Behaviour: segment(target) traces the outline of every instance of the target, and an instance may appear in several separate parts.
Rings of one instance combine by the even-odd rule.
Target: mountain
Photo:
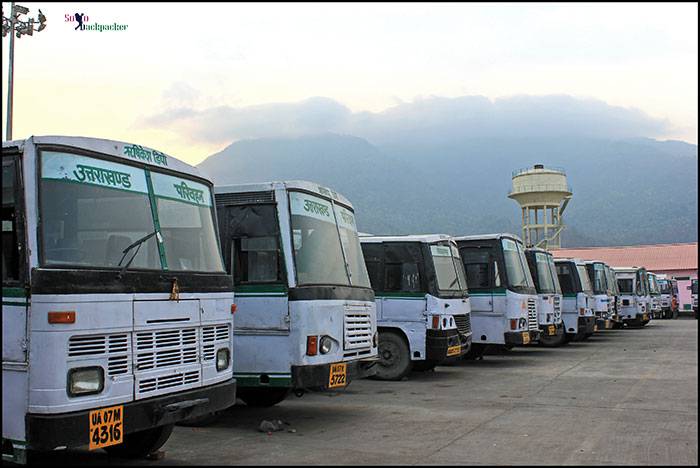
[[[289,179],[307,179],[334,188],[354,202],[359,230],[376,234],[439,233],[460,235],[507,231],[520,234],[520,211],[517,203],[507,198],[513,170],[539,163],[565,168],[574,196],[564,215],[566,227],[562,238],[563,246],[623,245],[697,241],[697,146],[677,141],[661,141],[645,138],[594,138],[586,135],[490,136],[481,138],[453,132],[441,139],[413,137],[404,133],[375,144],[356,136],[327,133],[294,137],[240,140],[204,160],[198,167],[219,184],[242,183]]]

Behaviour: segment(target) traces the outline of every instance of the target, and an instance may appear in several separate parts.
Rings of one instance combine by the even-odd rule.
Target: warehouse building
[[[570,248],[553,249],[552,252],[555,257],[573,257],[588,260],[600,260],[614,267],[631,266],[644,266],[649,271],[661,274],[666,274],[678,280],[680,310],[691,310],[691,301],[689,288],[690,280],[698,277],[698,242],[692,243],[681,243],[627,246],[604,247]]]

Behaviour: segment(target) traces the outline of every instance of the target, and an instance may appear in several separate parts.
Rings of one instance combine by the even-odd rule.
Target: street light
[[[39,8],[38,20],[31,18],[27,20],[20,19],[20,16],[25,15],[30,12],[28,8],[18,5],[13,2],[11,4],[11,13],[9,18],[2,14],[2,37],[10,34],[9,55],[8,87],[6,140],[12,140],[12,120],[13,98],[13,75],[14,53],[14,42],[15,36],[19,39],[23,35],[28,35],[32,36],[35,31],[39,32],[46,28],[46,18]],[[36,22],[39,22],[38,29],[34,29]]]

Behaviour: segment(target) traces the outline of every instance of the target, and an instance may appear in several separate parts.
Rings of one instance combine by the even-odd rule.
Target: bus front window
[[[457,268],[457,264],[453,256],[457,254],[457,262],[460,262],[456,249],[453,250],[453,246],[447,245],[431,245],[430,250],[436,275],[438,291],[443,291],[460,292],[466,289],[466,280],[462,272]]]
[[[562,289],[558,277],[556,267],[554,261],[553,256],[549,255],[546,255],[547,260],[550,273],[552,280],[555,287],[555,293],[562,294]]]
[[[621,278],[617,280],[618,288],[621,294],[634,294],[634,278]]]
[[[605,294],[607,290],[607,284],[605,276],[605,272],[604,268],[602,264],[595,263],[593,266],[593,271],[594,275],[593,282],[593,290],[595,294]]]
[[[555,286],[550,268],[550,263],[548,260],[549,256],[540,252],[535,252],[536,270],[539,288],[539,293],[552,294],[556,292]]]
[[[160,230],[162,236],[168,270],[180,271],[223,272],[224,270],[213,220],[212,199],[209,188],[203,184],[190,180],[159,173],[152,171],[151,176],[158,214]]]
[[[509,287],[517,289],[520,288],[530,288],[534,289],[534,284],[529,272],[526,268],[526,260],[522,248],[514,241],[510,239],[502,239],[503,253]]]
[[[349,280],[337,227],[334,214],[332,203],[325,199],[309,194],[289,191],[294,255],[298,285],[321,284],[349,285]]]
[[[339,230],[342,246],[348,266],[351,284],[355,286],[370,288],[370,283],[364,259],[357,232],[354,213],[350,210],[338,205],[334,205],[336,218]]]
[[[94,267],[118,267],[123,255],[123,250],[135,241],[154,231],[154,225],[144,171],[135,167],[73,154],[46,151],[41,154],[40,207],[40,218],[43,265],[68,265]],[[155,236],[142,245],[131,264],[132,268],[161,269]]]
[[[591,284],[585,265],[576,265],[576,266],[581,283],[582,291],[588,294],[592,294],[593,293]]]

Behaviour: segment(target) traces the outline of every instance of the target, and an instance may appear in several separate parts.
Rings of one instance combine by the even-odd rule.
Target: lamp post
[[[30,18],[26,20],[20,19],[20,16],[29,13],[29,9],[11,2],[11,10],[9,18],[2,14],[2,36],[5,37],[9,32],[10,36],[9,51],[8,86],[7,113],[6,140],[12,140],[12,126],[14,70],[14,42],[15,36],[19,39],[23,35],[28,35],[32,36],[35,31],[40,33],[46,26],[46,18],[40,10],[37,20]],[[34,29],[36,23],[38,23],[38,29]]]

